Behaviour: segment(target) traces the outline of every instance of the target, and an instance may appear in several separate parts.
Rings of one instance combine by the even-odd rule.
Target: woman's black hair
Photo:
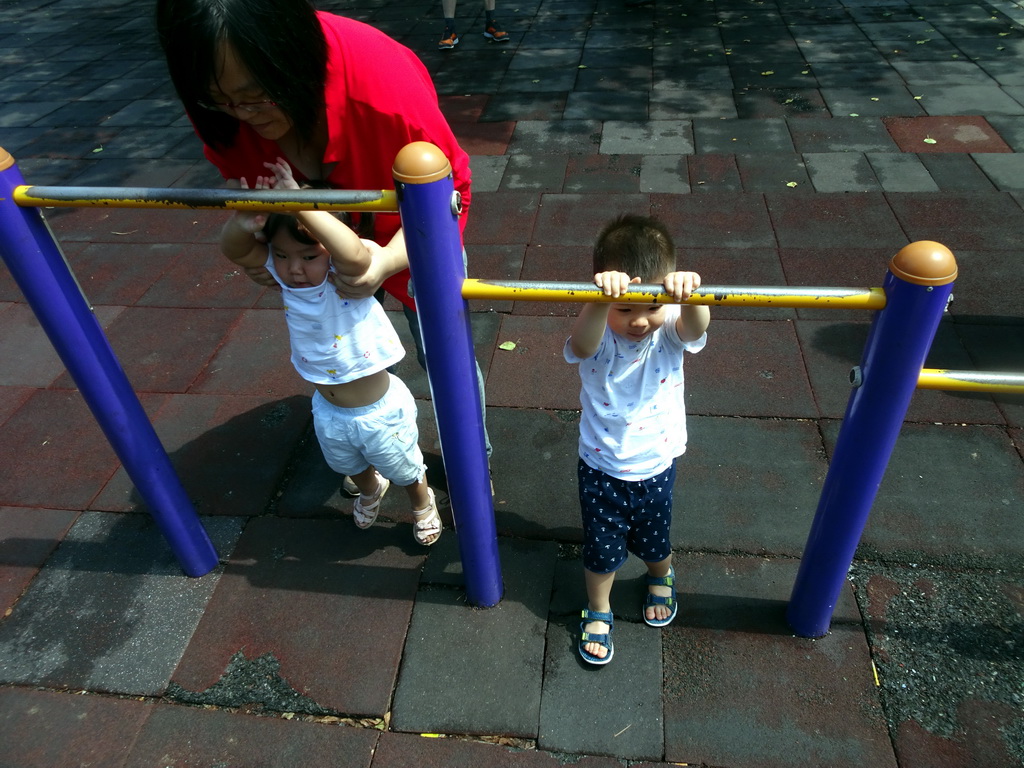
[[[644,283],[659,282],[676,267],[676,253],[672,237],[663,223],[653,218],[627,214],[612,221],[601,231],[595,246],[593,256],[593,268],[595,273],[614,270],[623,272],[632,277],[639,276]]]
[[[216,80],[221,44],[228,42],[265,93],[291,119],[300,140],[309,142],[323,111],[327,61],[327,44],[315,10],[308,0],[157,0],[156,17],[157,30],[173,84],[201,139],[214,149],[231,146],[240,123],[232,114],[200,108],[199,101],[210,101],[209,85]]]

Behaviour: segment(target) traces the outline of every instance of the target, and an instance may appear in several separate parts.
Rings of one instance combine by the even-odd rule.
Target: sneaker
[[[450,50],[460,43],[458,36],[453,32],[446,37],[441,39],[438,44],[439,50]]]
[[[508,42],[510,38],[507,32],[498,28],[495,24],[486,28],[485,32],[483,33],[484,37],[493,42]]]
[[[350,476],[344,476],[341,488],[342,495],[350,498],[354,498],[360,495],[360,490]]]

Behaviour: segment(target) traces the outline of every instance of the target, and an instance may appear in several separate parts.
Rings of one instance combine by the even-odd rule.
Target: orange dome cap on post
[[[14,165],[14,159],[6,149],[0,147],[0,171],[6,170]]]
[[[419,141],[408,144],[397,154],[393,167],[393,176],[396,181],[407,184],[422,184],[437,181],[444,178],[452,173],[450,162],[440,149],[432,143]]]
[[[958,274],[958,269],[955,258],[950,250],[938,242],[924,240],[911,243],[900,250],[890,261],[889,268],[893,275],[907,282],[928,286],[944,285],[954,282]]]

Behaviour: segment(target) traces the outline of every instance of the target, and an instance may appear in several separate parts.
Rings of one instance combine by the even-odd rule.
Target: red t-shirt
[[[328,138],[323,163],[336,163],[327,180],[334,188],[356,190],[394,189],[393,164],[401,148],[414,141],[428,141],[439,147],[451,163],[455,188],[462,194],[462,214],[459,221],[461,233],[465,228],[470,200],[471,173],[468,154],[460,147],[438,105],[436,92],[425,66],[412,51],[369,25],[325,12],[317,12],[329,48],[325,92]],[[206,145],[205,154],[226,179],[254,178],[267,172],[262,163],[274,160],[281,153],[275,142],[263,139],[242,121],[232,147],[217,150]],[[401,226],[398,214],[376,214],[374,240],[385,245]],[[413,309],[414,304],[407,291],[408,269],[384,281],[384,289]]]

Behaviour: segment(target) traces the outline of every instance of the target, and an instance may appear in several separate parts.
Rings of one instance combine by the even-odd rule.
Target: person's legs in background
[[[442,0],[442,8],[445,26],[441,39],[438,44],[439,50],[452,50],[460,41],[455,27],[456,0]],[[484,37],[493,42],[504,43],[510,39],[508,33],[501,28],[494,18],[496,0],[484,0],[485,20]]]

